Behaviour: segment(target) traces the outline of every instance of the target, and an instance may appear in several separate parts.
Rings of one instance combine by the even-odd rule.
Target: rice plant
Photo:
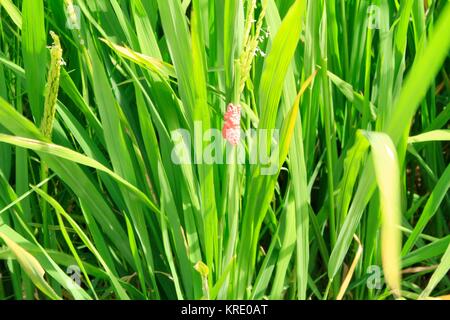
[[[39,0],[0,0],[0,299],[246,299],[338,299],[449,299],[450,295],[450,165],[449,132],[450,1],[444,0]]]

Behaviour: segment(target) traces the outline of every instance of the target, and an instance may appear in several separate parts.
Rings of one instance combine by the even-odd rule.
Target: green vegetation
[[[450,0],[69,0],[0,0],[0,299],[430,299],[450,297],[450,193],[449,102]],[[219,136],[212,140],[229,151],[215,156],[217,163],[198,161],[178,164],[173,160],[174,132],[184,129],[190,136],[192,157],[211,145],[202,133],[211,128],[222,129],[228,103],[241,107],[241,129],[280,133],[276,144],[269,135],[243,141],[246,163],[237,161],[240,149]],[[266,175],[267,163],[249,162],[253,142],[270,140],[270,164],[275,164],[275,172]]]

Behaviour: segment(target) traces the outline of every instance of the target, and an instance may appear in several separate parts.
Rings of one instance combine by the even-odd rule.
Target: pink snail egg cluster
[[[222,134],[225,140],[227,140],[230,144],[235,145],[239,144],[240,136],[240,129],[241,107],[238,105],[234,105],[231,103],[227,105],[227,110],[224,116],[224,120],[225,122],[222,130]]]

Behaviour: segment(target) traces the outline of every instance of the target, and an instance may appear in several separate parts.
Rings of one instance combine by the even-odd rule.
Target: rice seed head
[[[239,87],[239,93],[243,92],[245,85],[245,83],[249,77],[253,60],[255,56],[258,51],[264,58],[265,54],[258,46],[258,44],[263,41],[265,36],[269,33],[265,31],[262,33],[265,35],[261,35],[262,27],[264,19],[266,12],[267,4],[267,0],[262,3],[262,9],[257,21],[252,18],[254,11],[256,7],[256,1],[253,1],[249,8],[247,15],[247,19],[245,32],[244,37],[244,51],[241,53],[240,60],[241,75]],[[255,28],[255,32],[253,36],[250,36],[251,25],[256,22]]]
[[[46,88],[45,94],[44,115],[43,120],[41,124],[41,132],[46,138],[51,139],[52,130],[56,111],[56,106],[59,87],[60,73],[61,65],[64,64],[62,57],[62,49],[60,43],[59,37],[52,31],[49,32],[54,42],[51,48],[51,60],[50,67],[48,72]]]

